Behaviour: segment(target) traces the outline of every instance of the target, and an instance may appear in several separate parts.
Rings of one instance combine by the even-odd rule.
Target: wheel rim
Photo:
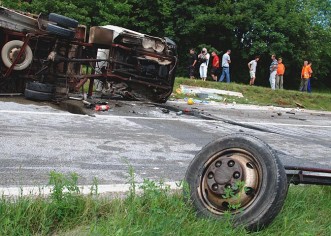
[[[12,63],[14,62],[18,55],[21,49],[20,47],[15,47],[11,49],[8,53],[8,57]],[[25,56],[26,58],[25,52],[23,52],[20,58],[17,62],[17,64],[20,64],[24,62],[25,60]]]
[[[252,154],[242,149],[234,148],[230,149],[224,150],[215,154],[205,163],[203,173],[200,179],[199,192],[200,198],[207,209],[212,212],[219,215],[229,212],[235,214],[242,211],[250,206],[255,201],[256,197],[259,193],[261,187],[262,171],[260,164]]]

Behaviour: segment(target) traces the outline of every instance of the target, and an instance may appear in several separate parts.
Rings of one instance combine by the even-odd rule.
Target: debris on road
[[[194,104],[194,100],[191,98],[190,97],[187,101],[188,106],[189,105],[193,105]]]
[[[168,114],[170,112],[169,109],[164,108],[160,110],[162,111],[162,112],[166,114]]]
[[[204,96],[208,95],[208,97],[219,95],[223,95],[234,96],[241,98],[244,97],[242,93],[238,92],[222,90],[208,88],[196,87],[194,86],[180,85],[180,93],[185,94],[191,95],[192,94],[196,95],[200,94],[200,96]],[[178,89],[178,91],[176,90],[177,94],[179,91]]]
[[[303,105],[298,102],[296,102],[294,103],[298,106],[297,107],[301,108],[305,108]]]

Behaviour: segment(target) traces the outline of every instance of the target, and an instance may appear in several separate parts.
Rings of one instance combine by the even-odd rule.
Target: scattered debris
[[[238,92],[222,90],[208,88],[196,87],[194,86],[180,85],[180,90],[178,89],[176,90],[177,94],[179,92],[183,94],[193,94],[197,95],[202,94],[201,96],[205,96],[206,93],[209,96],[207,97],[218,95],[224,95],[240,97],[244,97],[242,93]]]
[[[177,113],[176,111],[176,115],[180,116],[181,115],[184,113],[182,111],[178,111]]]
[[[301,108],[305,108],[303,105],[297,102],[294,103],[298,106],[297,107]]]
[[[302,121],[306,121],[308,119],[294,117],[292,116],[291,116],[288,118]]]
[[[188,106],[189,105],[193,105],[194,104],[194,100],[191,98],[190,97],[187,101]]]
[[[109,105],[95,105],[95,111],[107,111],[111,108],[110,107]]]
[[[278,116],[282,116],[282,113],[280,112],[277,113]]]
[[[295,115],[295,112],[292,112],[286,111],[287,114],[290,114]]]
[[[165,108],[161,109],[162,112],[166,114],[168,114],[170,112],[169,109],[166,109]]]

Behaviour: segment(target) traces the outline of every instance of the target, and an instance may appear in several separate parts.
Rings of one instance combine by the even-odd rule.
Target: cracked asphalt
[[[89,115],[71,114],[47,103],[38,103],[25,100],[21,98],[0,98],[0,187],[40,185],[47,185],[50,171],[54,171],[66,173],[75,172],[80,176],[79,183],[85,185],[93,184],[93,178],[97,178],[99,184],[119,184],[128,182],[129,168],[134,168],[136,181],[141,182],[145,179],[172,181],[179,181],[183,179],[187,166],[199,150],[208,143],[227,134],[238,132],[248,133],[256,136],[263,140],[276,150],[284,165],[294,165],[316,167],[331,168],[331,113],[284,108],[211,103],[207,104],[195,104],[189,107],[184,101],[169,101],[166,105],[169,110],[152,104],[119,101],[110,102],[111,110],[104,112],[95,112],[87,109]],[[177,110],[184,111],[182,115],[176,115]]]

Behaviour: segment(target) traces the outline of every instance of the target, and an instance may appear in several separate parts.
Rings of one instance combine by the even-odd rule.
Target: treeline
[[[200,51],[202,46],[217,49],[221,55],[227,48],[232,49],[231,58],[232,62],[231,69],[232,81],[248,83],[249,79],[247,64],[256,54],[261,56],[258,66],[256,83],[262,85],[268,85],[268,69],[270,62],[270,55],[273,53],[282,58],[287,70],[284,77],[285,88],[294,88],[298,87],[303,60],[308,60],[313,63],[314,77],[318,78],[319,83],[331,88],[331,0],[274,0],[270,1],[262,0],[184,0],[180,1],[174,0],[45,0],[20,1],[10,0],[1,0],[3,5],[12,8],[37,13],[42,12],[46,14],[54,12],[74,18],[89,26],[111,24],[121,26],[144,33],[159,36],[167,36],[176,41],[179,47],[180,63],[179,73],[184,75],[186,71],[188,49],[193,47]]]

